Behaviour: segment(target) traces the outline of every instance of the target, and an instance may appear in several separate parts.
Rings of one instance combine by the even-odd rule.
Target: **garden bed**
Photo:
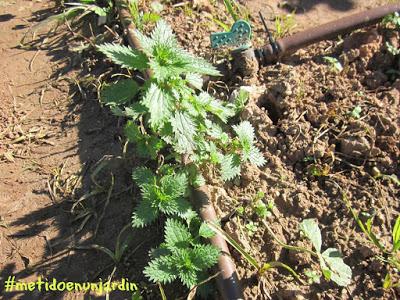
[[[210,81],[205,89],[212,95],[229,102],[240,87],[249,92],[249,99],[237,121],[249,121],[255,129],[257,144],[267,162],[260,167],[245,163],[240,176],[226,182],[221,181],[218,169],[213,165],[203,174],[210,189],[211,200],[222,223],[222,229],[237,241],[260,264],[278,261],[290,267],[301,276],[300,282],[288,271],[282,268],[269,269],[261,275],[235,248],[230,248],[246,299],[386,299],[399,297],[399,290],[394,286],[398,281],[398,271],[382,259],[382,252],[361,229],[352,212],[359,216],[362,224],[372,219],[372,230],[384,248],[391,251],[392,231],[399,213],[400,103],[399,54],[394,54],[400,43],[399,31],[380,24],[353,33],[340,39],[322,42],[299,51],[275,65],[261,67],[258,72],[244,78],[238,75]],[[222,3],[198,1],[196,7],[186,4],[175,3],[165,4],[160,14],[173,28],[179,41],[184,48],[217,64],[227,54],[227,50],[215,51],[209,47],[209,33],[223,30],[213,19],[224,7]],[[304,251],[290,250],[281,243],[312,250],[312,243],[301,232],[299,227],[304,219],[315,219],[322,233],[322,251],[328,248],[337,248],[342,254],[345,262],[352,270],[351,282],[343,288],[324,278],[316,258]],[[122,278],[127,274],[146,288],[148,298],[158,298],[159,287],[148,282],[141,272],[148,260],[147,251],[161,240],[163,217],[145,232],[157,232],[150,242],[145,239],[139,242],[144,244],[136,254],[123,260],[124,266],[117,269],[117,276]],[[131,195],[139,196],[139,188],[130,186],[130,169],[140,164],[133,147],[123,152],[122,161],[111,167],[120,180],[114,188],[113,175],[104,178],[104,202],[108,203],[107,193],[111,183],[111,190],[123,193],[127,187],[132,194],[127,195],[123,207],[129,204]],[[86,76],[93,68],[103,79],[112,80],[112,74],[121,71],[113,67],[106,69],[102,66],[104,58],[92,53],[84,57],[88,62],[85,68]],[[251,17],[255,30],[255,46],[263,46],[264,34],[261,23]],[[176,292],[176,286],[166,285],[167,297],[176,299],[188,292]],[[121,41],[121,37],[110,35],[104,41]],[[221,22],[230,23],[228,14],[219,16]],[[122,28],[117,25],[111,31],[122,35]],[[151,32],[153,25],[143,27],[144,32]],[[91,92],[91,81],[84,88]],[[122,132],[114,132],[115,135],[123,139]],[[108,225],[116,218],[105,219]],[[79,201],[78,194],[71,198]],[[389,286],[387,274],[391,276]],[[388,44],[395,48],[388,50]],[[107,235],[99,235],[104,240]]]

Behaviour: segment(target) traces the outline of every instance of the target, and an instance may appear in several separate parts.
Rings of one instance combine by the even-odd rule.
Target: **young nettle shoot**
[[[208,277],[206,271],[217,262],[219,254],[219,250],[211,245],[206,245],[199,242],[200,237],[210,238],[210,229],[203,229],[208,225],[202,224],[198,232],[196,237],[193,236],[186,225],[175,219],[167,219],[165,229],[164,243],[157,249],[151,252],[152,260],[145,269],[144,273],[152,282],[169,283],[177,279],[179,279],[186,287],[191,288]]]
[[[163,213],[167,215],[185,216],[190,212],[191,208],[190,204],[185,198],[188,185],[188,180],[186,174],[182,173],[173,174],[169,174],[162,176],[155,176],[151,170],[147,168],[142,167],[137,169],[133,173],[133,179],[140,188],[141,190],[141,200],[137,206],[133,214],[132,223],[133,227],[142,227],[151,223],[157,219],[160,213]]]

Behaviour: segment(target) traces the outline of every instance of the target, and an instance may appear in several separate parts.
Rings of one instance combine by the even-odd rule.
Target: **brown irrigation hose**
[[[230,300],[236,300],[243,299],[243,295],[238,282],[238,278],[235,266],[230,256],[228,247],[224,239],[219,234],[210,239],[212,244],[221,250],[222,253],[219,258],[218,263],[220,274],[217,278],[218,289],[223,299]],[[217,222],[217,217],[213,206],[210,200],[209,191],[207,186],[203,186],[193,191],[192,196],[193,201],[198,207],[201,218],[205,221]],[[126,35],[129,43],[132,48],[141,49],[141,45],[135,34],[135,27],[128,9],[127,6],[126,0],[115,0],[121,22],[126,32]],[[152,74],[150,70],[146,70],[145,74],[146,78],[150,78]]]
[[[283,56],[290,54],[304,47],[323,40],[335,38],[339,35],[346,34],[358,29],[377,23],[388,14],[400,11],[400,3],[381,6],[362,12],[345,17],[295,34],[291,36],[280,39],[276,41],[277,47],[277,51],[274,51],[273,47],[268,43],[261,52],[260,59],[262,64],[267,64],[276,62]]]

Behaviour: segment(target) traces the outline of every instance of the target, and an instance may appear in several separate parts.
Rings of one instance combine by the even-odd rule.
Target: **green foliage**
[[[152,261],[145,270],[145,274],[154,282],[167,283],[179,278],[186,287],[192,287],[205,279],[203,272],[217,262],[218,251],[211,246],[202,244],[200,239],[212,237],[213,232],[209,227],[201,223],[187,200],[189,186],[205,185],[204,178],[199,170],[208,170],[211,164],[219,166],[222,179],[229,180],[240,175],[241,163],[248,162],[261,166],[265,163],[265,159],[257,148],[254,130],[249,122],[245,121],[234,127],[231,133],[226,123],[243,108],[248,98],[248,93],[241,92],[231,104],[218,100],[202,90],[203,84],[202,75],[220,76],[220,74],[212,65],[203,59],[196,57],[179,46],[170,26],[160,19],[149,37],[137,30],[136,34],[142,46],[141,50],[113,44],[105,44],[97,48],[115,63],[125,68],[136,70],[150,69],[151,75],[140,88],[129,79],[124,79],[104,87],[100,93],[102,101],[111,107],[115,114],[128,117],[125,127],[125,134],[129,142],[134,144],[137,155],[157,162],[156,173],[145,167],[139,167],[133,171],[133,179],[140,190],[140,198],[132,216],[132,227],[140,228],[153,222],[162,214],[185,221],[183,222],[170,218],[165,225],[165,243],[154,253]]]
[[[106,42],[105,44],[98,46],[98,50],[104,54],[114,62],[115,64],[120,65],[125,68],[131,69],[144,70],[148,67],[148,62],[147,58],[143,53],[136,49],[134,49],[121,45],[111,44]]]
[[[337,249],[333,248],[329,248],[321,253],[322,241],[321,232],[318,225],[314,219],[304,219],[300,225],[300,229],[304,234],[311,242],[314,248],[319,259],[321,269],[324,276],[327,280],[331,280],[340,286],[348,286],[351,282],[352,272],[350,267],[344,263],[341,254]]]
[[[133,99],[137,94],[139,90],[138,84],[134,80],[130,79],[124,79],[105,86],[101,91],[100,96],[100,100],[107,105],[112,106],[116,106],[120,105],[125,104]]]
[[[350,112],[350,116],[356,119],[359,119],[361,116],[362,108],[358,105]]]
[[[167,219],[165,227],[165,242],[155,251],[153,251],[153,257],[151,261],[144,271],[145,274],[152,282],[169,283],[179,278],[182,283],[189,288],[193,287],[203,279],[207,277],[205,271],[217,262],[219,254],[219,250],[213,246],[200,243],[198,238],[192,236],[186,225],[177,220],[171,219]]]
[[[174,174],[170,174],[162,176],[155,176],[149,169],[139,168],[133,172],[132,177],[141,190],[141,200],[133,213],[132,222],[133,227],[142,227],[151,223],[158,217],[161,212],[167,215],[174,215],[183,216],[191,209],[189,203],[185,198],[186,191],[188,186],[188,180],[186,174],[182,173]]]
[[[283,14],[275,17],[275,30],[274,35],[273,33],[275,39],[279,39],[284,37],[290,34],[297,25],[295,21],[294,14]]]
[[[237,135],[240,144],[240,148],[242,151],[242,161],[248,161],[253,164],[260,167],[264,165],[266,161],[261,152],[255,146],[255,138],[254,129],[251,124],[247,121],[243,121],[238,125],[232,126]]]
[[[389,27],[400,28],[400,16],[399,12],[394,12],[394,13],[387,16],[383,19],[382,23],[387,27]]]
[[[338,59],[333,57],[332,57],[327,56],[323,57],[324,61],[328,63],[332,71],[336,72],[340,72],[343,71],[343,67],[339,60]]]
[[[163,9],[162,4],[158,3],[159,5],[156,4],[156,2],[153,2],[151,6],[152,11],[148,12],[144,12],[140,11],[139,4],[139,0],[129,0],[128,5],[129,10],[135,25],[139,30],[143,30],[144,26],[148,24],[156,23],[161,18],[159,14]]]

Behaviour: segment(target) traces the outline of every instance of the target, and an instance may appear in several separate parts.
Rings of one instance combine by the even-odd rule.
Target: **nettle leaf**
[[[203,86],[203,79],[201,76],[201,75],[193,73],[189,73],[187,74],[186,75],[186,79],[190,85],[191,85],[195,88],[199,90],[201,90]]]
[[[105,43],[105,44],[98,46],[98,50],[104,54],[109,58],[115,63],[125,68],[132,69],[137,69],[141,71],[148,68],[148,59],[146,55],[142,52],[136,49],[133,49],[125,46],[114,44],[109,43]]]
[[[138,126],[133,121],[128,121],[124,129],[125,134],[130,142],[131,142],[135,145],[138,156],[145,158],[150,158],[154,159],[157,158],[158,152],[166,145],[161,139],[154,135],[142,134]]]
[[[101,89],[100,96],[100,101],[108,105],[119,105],[124,104],[128,102],[134,98],[137,94],[139,90],[139,86],[134,80],[130,79],[124,79],[118,81],[114,83],[108,84]]]
[[[133,171],[132,178],[136,183],[138,186],[142,186],[145,184],[151,184],[155,183],[155,176],[154,174],[149,168],[145,167],[141,167],[137,168]]]
[[[177,41],[175,36],[173,33],[171,26],[164,20],[159,20],[161,21],[158,21],[155,28],[151,34],[151,40],[152,38],[154,44],[161,44],[165,45],[169,47],[178,47],[177,45]]]
[[[246,153],[247,157],[246,157],[250,162],[258,167],[261,167],[265,165],[266,161],[263,155],[258,148],[257,148],[253,146],[250,149],[250,151]]]
[[[153,207],[152,202],[147,199],[142,199],[137,206],[134,211],[132,217],[132,226],[138,228],[144,227],[144,226],[148,225],[153,222],[157,219],[159,213],[157,208]]]
[[[187,51],[182,49],[178,49],[178,54],[180,58],[184,63],[184,68],[187,74],[188,73],[194,73],[213,76],[221,76],[221,73],[210,63],[202,58],[199,58],[193,55]]]
[[[149,264],[144,270],[145,276],[149,278],[152,282],[156,283],[159,282],[164,284],[173,282],[177,277],[176,270],[174,266],[173,262],[170,256],[161,256],[161,257],[153,259]]]
[[[172,107],[170,96],[158,87],[156,84],[152,83],[150,87],[144,97],[143,96],[142,104],[148,108],[150,114],[150,118],[149,122],[150,122],[152,128],[156,129],[162,126],[165,121],[170,117],[171,113],[171,105]]]
[[[215,234],[215,233],[207,224],[203,222],[200,226],[199,231],[199,236],[203,237],[204,238],[210,238],[214,236]]]
[[[210,102],[207,110],[218,117],[222,122],[227,123],[228,119],[234,116],[235,114],[235,110],[228,106],[226,106],[220,101],[213,98]]]
[[[124,115],[134,120],[135,120],[140,116],[147,112],[147,108],[138,102],[136,102],[129,106],[126,106],[125,108]]]
[[[220,252],[215,246],[209,244],[205,245],[201,244],[203,245],[198,245],[193,249],[192,260],[195,265],[200,269],[204,270],[209,268],[215,264],[217,263]],[[211,228],[210,231],[212,231]]]
[[[333,248],[329,248],[322,253],[322,258],[324,259],[330,270],[330,279],[340,286],[346,286],[351,283],[352,275],[352,271],[350,267],[344,263],[341,253],[337,249]]]
[[[188,287],[189,289],[193,287],[199,282],[198,274],[195,270],[189,269],[185,269],[187,270],[183,271],[179,274],[179,278],[180,278],[182,283]]]
[[[238,155],[234,154],[230,154],[220,157],[221,169],[221,176],[224,181],[232,180],[235,177],[240,175],[240,169],[241,171],[240,164],[240,158]]]
[[[187,226],[177,220],[173,219],[167,219],[165,226],[165,238],[166,246],[170,251],[174,251],[180,248],[185,248],[189,247],[192,237],[190,232]]]
[[[184,196],[186,192],[188,185],[188,179],[185,173],[178,173],[180,174],[165,176],[163,177],[160,182],[163,188],[163,190],[166,194],[171,195],[172,198],[176,198]]]
[[[312,243],[316,251],[319,253],[321,252],[322,241],[321,232],[316,221],[313,219],[304,219],[300,224],[300,229],[304,234]]]
[[[233,128],[235,132],[238,137],[241,144],[245,147],[250,147],[253,143],[255,139],[254,129],[250,122],[248,121],[243,121],[238,125],[234,125]]]
[[[178,153],[184,154],[188,153],[192,153],[196,145],[195,141],[196,129],[196,125],[192,119],[187,113],[183,112],[176,112],[174,116],[170,120],[175,137],[176,143],[175,148]]]

